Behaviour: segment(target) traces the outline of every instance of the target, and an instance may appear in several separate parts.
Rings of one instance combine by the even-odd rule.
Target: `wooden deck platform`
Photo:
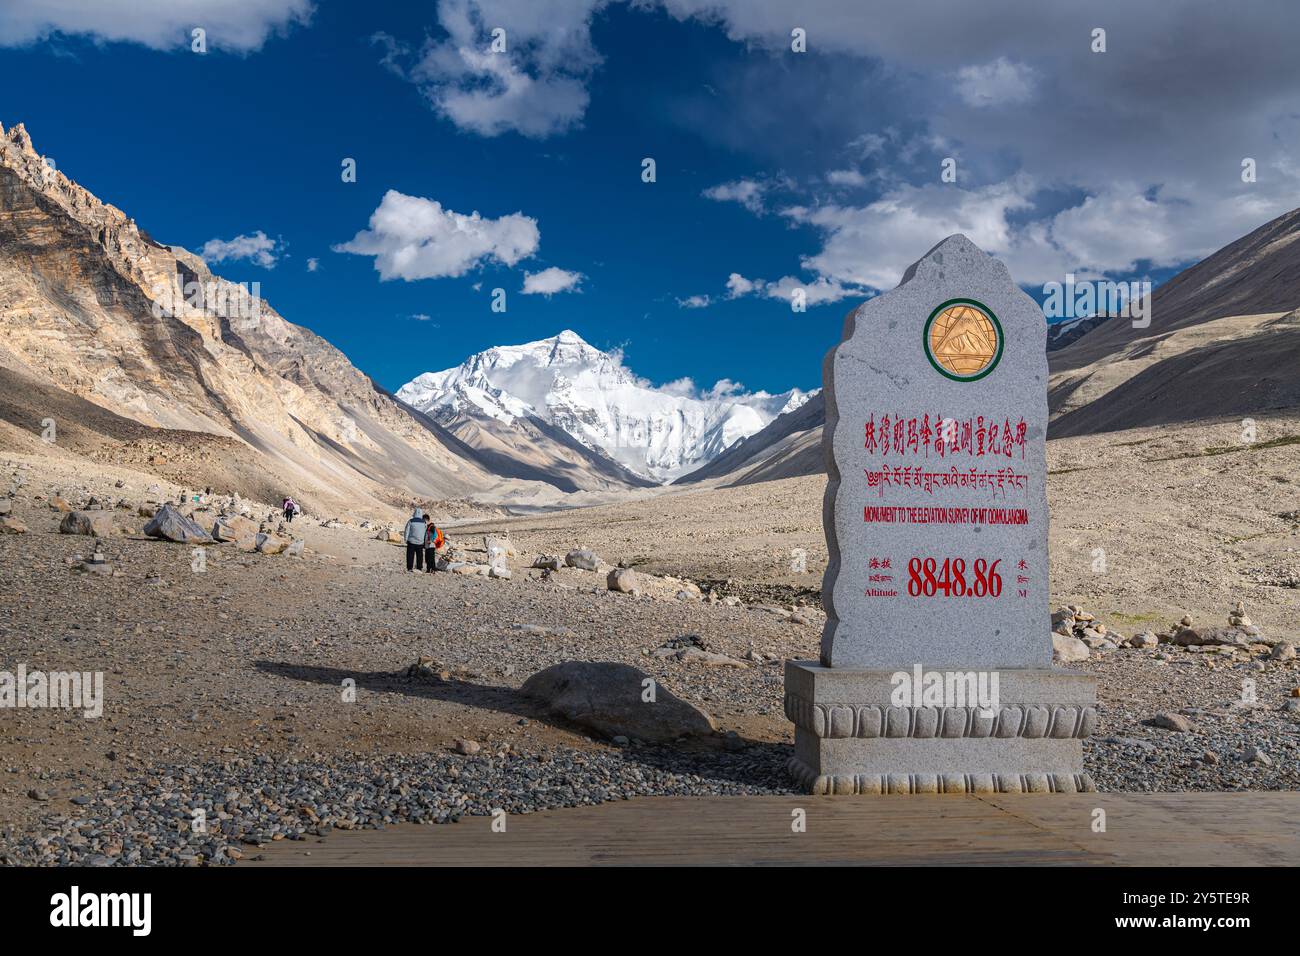
[[[1024,795],[983,796],[674,798],[661,797],[507,817],[505,832],[493,832],[489,817],[469,817],[450,825],[401,825],[381,831],[339,831],[322,840],[270,843],[262,860],[246,860],[238,866],[637,865],[1074,865],[1213,866],[1300,865],[1300,793],[1235,793]],[[792,832],[792,810],[806,810],[806,832]],[[1095,809],[1105,810],[1105,832],[1093,831]]]

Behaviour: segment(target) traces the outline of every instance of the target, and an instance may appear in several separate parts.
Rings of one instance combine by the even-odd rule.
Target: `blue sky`
[[[283,0],[87,0],[44,11],[40,2],[0,10],[0,123],[25,122],[39,152],[161,241],[208,253],[215,272],[235,281],[255,282],[282,315],[323,335],[388,389],[492,345],[522,342],[571,328],[599,347],[622,347],[629,367],[658,384],[687,376],[702,390],[723,379],[770,391],[818,386],[821,360],[855,301],[895,282],[905,265],[954,230],[1003,257],[1030,291],[1069,273],[1158,280],[1297,204],[1295,65],[1283,37],[1296,35],[1292,6],[1259,0],[1255,17],[1188,0],[1154,13],[1120,3],[1019,15],[1014,4],[918,3],[866,15],[860,2],[753,0],[442,0],[420,3]],[[206,24],[208,53],[190,51],[190,26]],[[1108,23],[1109,50],[1090,51],[1090,29]],[[546,278],[571,287],[548,295],[522,292]],[[1241,157],[1256,158],[1258,182],[1241,182]],[[506,53],[490,53],[491,28],[506,29]],[[957,182],[939,180],[944,157],[957,159]],[[807,53],[790,50],[793,27],[807,31]],[[792,312],[789,293],[807,289],[808,311]],[[642,158],[655,158],[657,182],[642,183]],[[341,181],[343,158],[356,158],[357,182]],[[506,289],[507,312],[491,312],[491,292]]]

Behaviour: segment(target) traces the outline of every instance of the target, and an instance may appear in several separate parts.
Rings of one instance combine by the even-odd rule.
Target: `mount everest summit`
[[[799,408],[814,394],[795,389],[779,394],[739,392],[725,382],[702,394],[678,384],[656,387],[627,369],[619,352],[602,352],[568,329],[554,336],[520,345],[494,347],[476,354],[455,368],[422,374],[398,390],[395,397],[456,432],[470,421],[498,429],[539,427],[562,433],[587,449],[612,460],[634,476],[664,484],[707,464],[735,443],[763,429],[779,415]]]

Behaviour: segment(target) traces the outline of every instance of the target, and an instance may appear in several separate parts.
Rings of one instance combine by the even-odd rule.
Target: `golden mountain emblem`
[[[990,312],[978,304],[968,300],[956,300],[942,306],[933,313],[927,323],[925,334],[925,347],[931,361],[939,371],[951,378],[968,381],[981,377],[993,368],[1002,351],[1001,331],[1000,326]]]

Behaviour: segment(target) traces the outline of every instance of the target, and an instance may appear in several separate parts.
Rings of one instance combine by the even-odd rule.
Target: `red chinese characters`
[[[868,454],[949,458],[961,455],[978,458],[989,456],[1013,458],[1018,450],[1021,460],[1025,457],[1027,426],[1022,417],[1013,424],[1009,418],[998,419],[979,415],[960,419],[953,417],[923,415],[918,418],[885,413],[877,419],[874,414],[866,421],[864,447]]]

